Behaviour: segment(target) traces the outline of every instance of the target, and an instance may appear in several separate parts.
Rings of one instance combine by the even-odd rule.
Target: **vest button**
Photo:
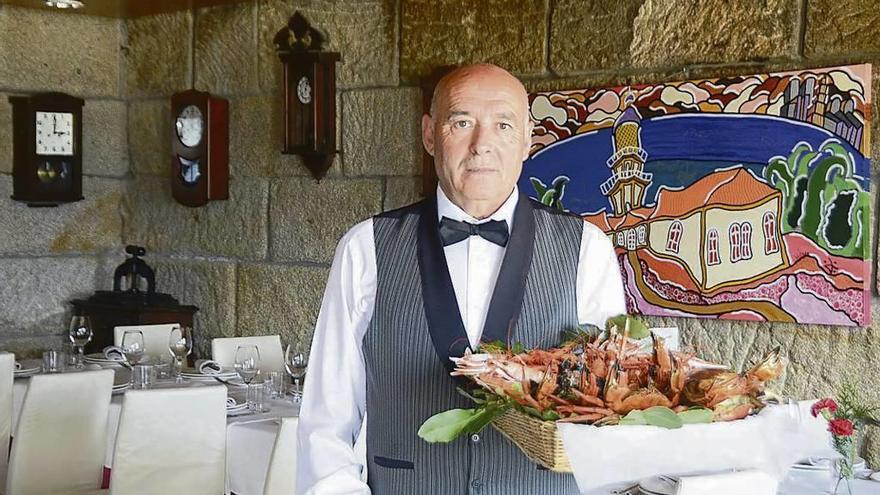
[[[479,489],[482,487],[482,483],[480,479],[478,478],[476,479],[475,479],[471,482],[471,486],[475,489]]]
[[[480,436],[477,434],[473,434],[471,437],[471,441],[474,443],[478,443],[480,440]]]

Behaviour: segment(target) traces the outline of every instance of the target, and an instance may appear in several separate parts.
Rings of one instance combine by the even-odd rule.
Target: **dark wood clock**
[[[13,200],[25,202],[30,206],[56,206],[62,203],[82,200],[82,110],[85,100],[61,93],[42,93],[29,96],[9,96],[13,109]]]
[[[324,36],[316,29],[297,11],[289,20],[287,25],[280,29],[272,39],[283,65],[283,85],[284,146],[281,153],[300,155],[314,177],[319,180],[323,177],[331,166],[336,152],[336,84],[335,65],[340,59],[339,53],[322,51]]]
[[[172,195],[181,204],[192,207],[203,206],[210,200],[228,200],[228,136],[229,132],[228,101],[197,90],[192,89],[172,95],[171,101],[172,133]]]

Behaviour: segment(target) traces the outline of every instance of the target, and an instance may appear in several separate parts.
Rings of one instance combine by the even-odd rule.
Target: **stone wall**
[[[475,61],[495,62],[512,70],[533,90],[654,82],[865,62],[880,64],[880,15],[870,0],[734,0],[621,0],[615,3],[591,0],[336,0],[262,0],[120,22],[0,6],[0,93],[61,89],[87,98],[86,111],[94,123],[87,135],[86,201],[52,210],[32,210],[7,200],[10,183],[9,106],[0,104],[0,292],[0,342],[5,347],[36,345],[59,328],[65,299],[106,283],[124,242],[146,245],[161,290],[200,307],[196,325],[202,351],[209,336],[280,332],[285,340],[308,344],[336,241],[351,224],[381,210],[401,206],[419,197],[418,76],[434,66]],[[783,381],[785,392],[799,398],[827,395],[845,378],[854,379],[874,400],[880,400],[880,365],[874,345],[880,344],[878,300],[874,297],[874,326],[859,328],[660,318],[651,323],[680,326],[684,340],[709,358],[741,368],[778,344],[791,362]],[[329,36],[330,48],[340,51],[338,113],[341,152],[326,178],[317,184],[296,157],[279,154],[279,63],[270,44],[272,37],[297,7]],[[169,95],[192,85],[230,99],[230,198],[195,210],[173,202],[168,184],[170,145]],[[870,462],[880,466],[880,435],[871,430],[866,447]]]
[[[119,48],[124,39],[123,24],[118,20],[78,15],[61,15],[49,12],[0,5],[0,349],[27,354],[51,346],[59,346],[69,318],[69,300],[91,294],[96,288],[109,289],[112,282],[112,271],[121,260],[122,219],[120,206],[129,168],[128,133],[126,127],[127,102],[123,90]],[[12,200],[12,109],[7,96],[41,91],[63,91],[85,99],[83,146],[83,201],[52,208],[32,208]]]

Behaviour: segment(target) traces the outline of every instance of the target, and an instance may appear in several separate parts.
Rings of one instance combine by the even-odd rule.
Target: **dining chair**
[[[114,327],[114,345],[119,346],[122,344],[122,339],[126,330],[139,330],[143,333],[144,339],[145,355],[152,357],[169,357],[169,337],[172,330],[180,327],[180,323],[171,323],[167,324],[140,325],[122,326],[118,326]]]
[[[223,493],[225,484],[226,414],[227,387],[216,385],[212,386],[141,390],[128,390],[124,396],[112,464],[110,483],[110,494],[137,495],[168,493],[217,495]]]
[[[109,370],[37,375],[30,378],[13,438],[5,495],[36,495],[48,494],[67,495],[99,493],[105,456],[108,414],[115,371]]]
[[[263,495],[288,495],[294,492],[296,469],[296,457],[297,441],[296,437],[298,421],[298,417],[285,417],[281,419],[281,424],[275,440],[267,472],[264,486]]]
[[[212,340],[212,359],[225,367],[233,367],[236,349],[243,344],[256,344],[259,350],[261,360],[260,369],[262,373],[274,371],[284,372],[284,359],[280,335],[267,335],[265,336],[257,336],[226,338],[216,338]]]
[[[15,355],[11,353],[0,352],[0,487],[5,486],[5,482],[8,464],[8,456],[13,414],[14,410],[12,393],[13,389]]]
[[[281,424],[275,440],[267,471],[263,495],[288,495],[294,492],[296,476],[296,461],[298,417],[281,417]],[[361,477],[362,482],[367,482],[366,459],[366,416],[364,416],[362,426],[358,437],[354,445],[354,454],[363,467]]]

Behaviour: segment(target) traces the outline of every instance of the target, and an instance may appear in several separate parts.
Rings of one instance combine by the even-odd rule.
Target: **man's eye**
[[[455,121],[453,124],[454,127],[463,129],[466,128],[470,127],[470,123],[469,121],[465,121],[461,120],[463,121]]]
[[[509,123],[503,122],[499,124],[499,127],[503,130],[509,130],[513,128],[513,126]]]

